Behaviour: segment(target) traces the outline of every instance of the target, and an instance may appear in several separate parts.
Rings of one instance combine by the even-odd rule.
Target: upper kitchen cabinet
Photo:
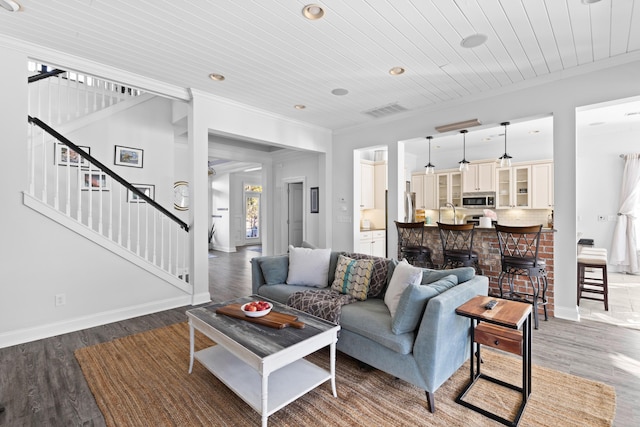
[[[462,174],[458,171],[454,172],[441,172],[436,175],[437,207],[444,207],[447,203],[451,203],[457,207],[462,207]]]
[[[378,161],[374,163],[374,209],[385,209],[386,205],[386,191],[388,187],[387,174],[387,163],[383,161]]]
[[[361,194],[360,209],[373,209],[375,205],[375,169],[373,163],[365,161],[361,161],[360,165],[361,179]]]
[[[496,180],[497,186],[496,193],[496,209],[507,208],[531,208],[531,193],[530,189],[531,183],[531,165],[525,165],[523,166],[517,166],[506,168],[496,168]]]
[[[491,192],[495,191],[495,171],[496,167],[495,162],[485,162],[483,163],[473,163],[469,164],[469,171],[462,173],[462,184],[464,193],[483,192]]]
[[[553,165],[552,161],[547,163],[533,164],[531,167],[531,207],[534,209],[548,209],[553,208],[554,202],[554,193],[553,189],[554,185],[553,176]]]
[[[412,175],[411,180],[411,186],[412,192],[415,192],[416,196],[416,209],[438,209],[436,194],[436,174],[428,174],[420,173]]]

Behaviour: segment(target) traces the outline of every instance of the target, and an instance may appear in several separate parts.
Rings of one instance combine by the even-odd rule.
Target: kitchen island
[[[475,227],[473,247],[478,254],[479,264],[483,274],[489,278],[489,295],[499,296],[498,280],[501,270],[500,252],[496,230],[492,227]],[[540,239],[539,258],[546,261],[548,282],[547,296],[548,302],[547,309],[549,316],[553,316],[554,308],[554,229],[543,228]],[[424,244],[432,249],[432,259],[437,266],[443,264],[442,247],[438,226],[434,225],[425,225]],[[516,288],[524,292],[528,284],[530,293],[530,285],[527,276],[518,276],[514,282]],[[506,280],[502,284],[506,286]],[[542,307],[538,310],[542,313]]]

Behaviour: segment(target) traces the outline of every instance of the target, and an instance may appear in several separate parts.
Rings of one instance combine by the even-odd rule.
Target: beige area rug
[[[188,374],[189,352],[188,324],[181,323],[77,350],[75,354],[108,426],[260,426],[260,416],[196,361],[193,374]],[[436,414],[427,411],[425,392],[378,370],[362,372],[353,359],[338,352],[336,377],[338,398],[332,397],[330,383],[325,383],[269,417],[269,426],[492,426],[502,425],[454,402],[455,398],[468,380],[469,370],[467,363],[436,392]],[[610,386],[534,365],[532,382],[533,392],[519,426],[611,426],[615,412],[615,390]],[[467,400],[507,417],[511,417],[520,401],[519,393],[482,380],[474,386]],[[520,360],[494,351],[483,351],[483,372],[520,384]],[[326,368],[328,364],[328,350],[321,350],[308,358]],[[196,351],[213,343],[197,332]]]

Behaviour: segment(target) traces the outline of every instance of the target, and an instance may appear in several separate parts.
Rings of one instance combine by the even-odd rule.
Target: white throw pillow
[[[322,288],[328,286],[328,276],[330,263],[331,249],[315,249],[294,247],[289,245],[289,261],[288,274],[286,284],[301,285]]]
[[[390,312],[392,317],[394,317],[402,294],[406,287],[412,284],[420,285],[421,284],[423,272],[421,268],[415,267],[409,264],[406,260],[402,260],[395,268],[385,294],[384,301]]]

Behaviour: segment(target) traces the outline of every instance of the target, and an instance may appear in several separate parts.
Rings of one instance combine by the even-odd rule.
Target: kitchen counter
[[[489,278],[489,295],[499,296],[498,280],[501,270],[500,252],[497,235],[494,227],[485,228],[476,226],[473,245],[479,257],[479,264],[483,274]],[[548,282],[547,296],[549,301],[547,307],[549,315],[553,317],[554,307],[553,303],[554,299],[554,234],[557,230],[550,228],[543,228],[541,233],[539,254],[540,258],[546,262]],[[424,244],[432,249],[432,260],[437,265],[442,265],[443,261],[442,252],[442,245],[437,224],[425,224]],[[527,276],[518,276],[514,283],[519,286],[526,286],[528,282]]]

